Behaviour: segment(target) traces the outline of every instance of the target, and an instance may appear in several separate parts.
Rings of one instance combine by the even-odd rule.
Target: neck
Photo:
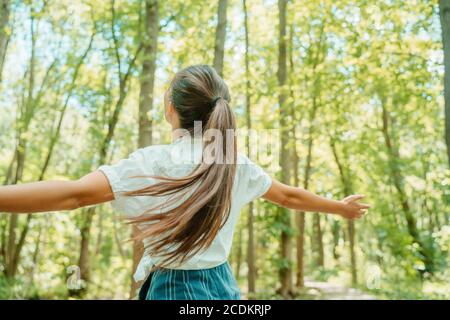
[[[187,134],[186,130],[185,130],[178,128],[173,128],[172,131],[172,141],[174,141],[186,135]]]

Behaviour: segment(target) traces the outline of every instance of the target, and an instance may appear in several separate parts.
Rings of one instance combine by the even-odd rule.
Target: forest
[[[138,148],[171,142],[170,128],[164,119],[164,93],[172,76],[179,70],[193,64],[211,64],[229,85],[239,128],[255,131],[260,140],[271,131],[271,149],[261,153],[249,138],[239,139],[239,149],[280,180],[333,199],[360,192],[372,206],[365,218],[354,221],[316,213],[294,212],[258,199],[241,211],[229,260],[245,299],[331,299],[328,288],[336,288],[355,295],[379,299],[450,299],[450,0],[218,0],[212,1],[190,0],[0,0],[0,183],[7,185],[52,179],[75,180],[101,166],[123,159]],[[131,230],[113,211],[110,203],[71,211],[20,215],[0,213],[0,299],[130,299],[135,246],[129,241]]]

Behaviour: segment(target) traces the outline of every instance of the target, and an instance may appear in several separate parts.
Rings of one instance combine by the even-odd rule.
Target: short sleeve
[[[139,200],[134,197],[130,197],[122,195],[122,192],[130,191],[139,189],[155,182],[150,176],[155,175],[152,171],[152,166],[144,156],[144,149],[138,149],[138,150],[129,155],[128,157],[110,165],[103,165],[98,168],[107,178],[116,199],[111,202],[114,209],[119,212],[128,215],[137,215],[142,213],[143,209]]]
[[[251,161],[248,157],[242,155],[239,157],[238,168],[238,178],[239,190],[238,197],[240,197],[242,205],[244,205],[265,194],[269,189],[272,183],[271,177],[265,172],[263,168]]]

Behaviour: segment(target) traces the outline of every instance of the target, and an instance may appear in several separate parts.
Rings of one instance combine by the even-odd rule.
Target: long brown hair
[[[128,196],[172,196],[163,205],[159,205],[150,209],[141,215],[130,219],[130,223],[140,225],[140,233],[134,238],[140,240],[147,239],[147,253],[162,259],[157,266],[162,267],[175,263],[181,263],[209,246],[228,219],[231,206],[231,197],[236,169],[236,143],[234,133],[236,126],[235,116],[229,105],[230,97],[228,88],[224,81],[211,66],[203,65],[196,65],[184,69],[178,72],[173,79],[167,92],[169,100],[173,105],[179,117],[181,127],[194,135],[194,122],[200,121],[202,125],[203,150],[214,150],[209,155],[213,161],[206,161],[202,160],[190,174],[181,178],[165,177],[161,176],[155,177],[159,182],[138,190],[124,193]],[[216,136],[208,138],[204,133],[212,128],[220,133],[220,139]],[[170,207],[176,206],[161,213],[162,207]],[[222,155],[228,155],[225,163]]]

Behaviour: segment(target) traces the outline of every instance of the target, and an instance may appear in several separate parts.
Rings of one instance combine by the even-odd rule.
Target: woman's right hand
[[[351,195],[347,197],[340,201],[343,205],[342,204],[342,209],[340,213],[341,216],[348,219],[357,219],[362,217],[370,207],[370,205],[363,203],[358,202],[363,198],[366,196],[362,195]]]

